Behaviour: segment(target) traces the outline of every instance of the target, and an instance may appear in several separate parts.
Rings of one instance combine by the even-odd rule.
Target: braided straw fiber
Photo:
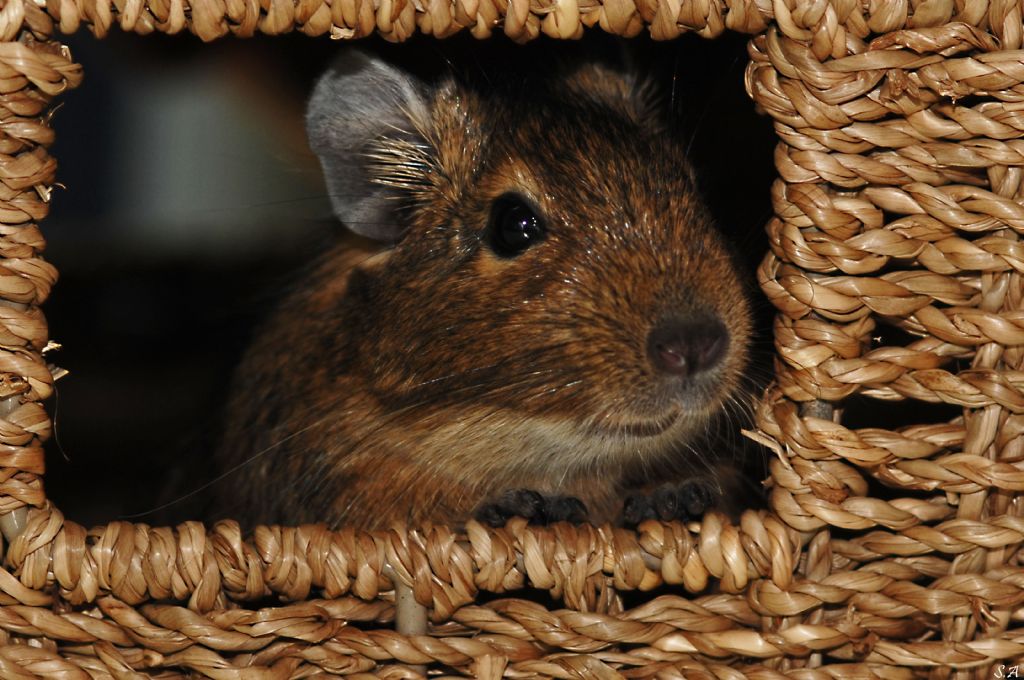
[[[1011,673],[999,663],[1023,659],[1024,423],[1024,207],[1024,28],[1020,4],[1006,0],[563,0],[556,2],[305,0],[149,0],[6,0],[0,7],[0,528],[5,538],[0,587],[0,677],[16,679],[206,675],[216,678],[287,678],[329,673],[401,678],[420,677],[425,670],[480,677],[840,678],[996,678]],[[246,542],[233,522],[163,528],[117,523],[88,530],[63,518],[42,493],[43,444],[51,424],[39,401],[51,394],[52,376],[42,356],[48,333],[39,308],[55,279],[38,227],[55,177],[47,110],[52,97],[80,83],[81,71],[51,35],[85,23],[100,36],[114,24],[135,32],[191,30],[203,38],[289,31],[354,38],[376,30],[397,41],[417,31],[443,36],[463,28],[483,37],[499,26],[516,39],[577,36],[588,25],[631,36],[647,28],[662,39],[690,29],[711,36],[729,28],[753,33],[746,87],[775,122],[779,137],[770,252],[759,271],[761,284],[776,307],[777,383],[759,411],[759,438],[773,450],[772,512],[748,512],[736,527],[711,514],[694,527],[648,523],[639,531],[567,526],[406,530],[371,535],[313,527],[260,529]],[[856,393],[882,414],[889,399],[960,405],[961,415],[947,422],[849,430],[830,405]],[[525,584],[550,591],[564,610],[510,598],[475,604],[478,592],[508,592]],[[671,593],[626,609],[621,592],[660,586]]]

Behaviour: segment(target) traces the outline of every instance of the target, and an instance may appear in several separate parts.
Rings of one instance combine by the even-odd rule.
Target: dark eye
[[[520,197],[513,195],[503,195],[493,202],[488,228],[488,239],[490,247],[499,257],[507,258],[516,257],[530,247],[543,240],[546,230],[543,222],[533,209]]]

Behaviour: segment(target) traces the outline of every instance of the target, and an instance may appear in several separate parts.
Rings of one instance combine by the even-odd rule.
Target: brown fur
[[[619,513],[625,487],[684,478],[707,468],[686,450],[735,391],[745,363],[750,326],[748,305],[728,249],[696,195],[686,158],[627,80],[585,68],[525,96],[481,93],[450,83],[434,91],[429,120],[415,120],[429,147],[386,141],[373,148],[375,181],[409,193],[406,234],[393,248],[370,252],[342,245],[326,255],[317,272],[286,300],[241,364],[224,450],[224,465],[238,468],[227,477],[222,496],[253,521],[297,522],[318,521],[379,529],[394,521],[454,523],[467,519],[480,503],[516,487],[578,496],[596,521],[612,519]],[[732,336],[724,365],[683,395],[652,370],[644,350],[648,332],[661,318],[709,310],[721,318]],[[537,204],[549,228],[547,240],[513,259],[498,259],[481,240],[493,199],[512,190]]]

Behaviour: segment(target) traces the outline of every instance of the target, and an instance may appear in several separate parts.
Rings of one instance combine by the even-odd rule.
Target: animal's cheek
[[[474,275],[480,280],[485,281],[495,281],[507,277],[512,277],[516,268],[516,262],[513,260],[504,260],[481,248],[476,257],[472,265]]]

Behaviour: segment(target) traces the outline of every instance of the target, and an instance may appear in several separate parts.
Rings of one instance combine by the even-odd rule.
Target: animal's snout
[[[714,368],[724,358],[729,342],[729,334],[724,324],[718,318],[702,318],[691,320],[666,322],[658,325],[649,333],[647,343],[647,355],[656,372],[681,377],[691,377]]]

